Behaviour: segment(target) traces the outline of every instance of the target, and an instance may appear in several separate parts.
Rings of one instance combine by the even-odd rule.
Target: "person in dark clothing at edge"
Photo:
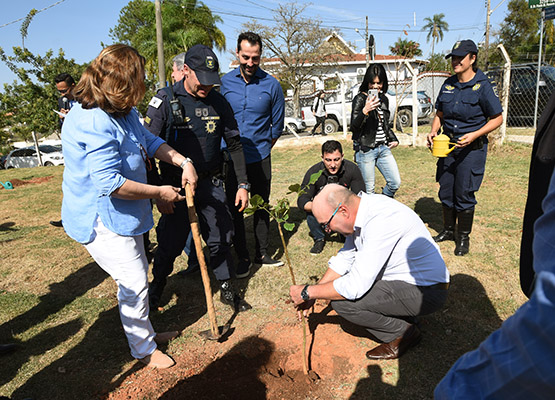
[[[520,281],[522,291],[529,299],[532,295],[536,274],[533,267],[534,256],[533,252],[534,228],[535,221],[544,213],[542,203],[547,194],[555,166],[555,91],[550,97],[546,106],[539,119],[533,145],[529,174],[528,194],[525,209],[523,223],[520,260]]]
[[[243,209],[248,205],[248,191],[243,187],[248,186],[244,156],[237,126],[231,107],[222,95],[212,89],[214,85],[220,84],[218,59],[211,49],[203,45],[195,45],[189,49],[185,56],[184,73],[186,77],[171,87],[160,90],[150,101],[145,120],[145,126],[153,133],[160,136],[195,165],[199,178],[195,196],[195,206],[199,216],[200,230],[210,252],[210,265],[220,285],[222,303],[232,306],[239,312],[252,308],[235,291],[231,282],[232,257],[230,251],[233,234],[233,225],[226,201],[221,173],[222,158],[220,148],[222,137],[226,142],[234,164],[235,172],[242,187],[237,190],[235,205]],[[190,226],[186,202],[179,202],[174,205],[157,201],[157,206],[162,215],[156,229],[158,245],[153,264],[153,277],[149,290],[150,306],[158,307],[168,274],[172,272],[175,259],[183,250],[190,231]],[[161,162],[160,167],[162,184],[169,184],[178,178],[180,169]]]
[[[322,157],[322,161],[309,168],[304,177],[301,186],[302,188],[307,187],[302,195],[300,195],[297,202],[299,209],[306,211],[308,228],[314,240],[313,246],[309,252],[314,255],[321,253],[325,245],[325,232],[312,213],[312,206],[314,197],[328,184],[335,183],[342,185],[357,194],[361,191],[365,191],[365,184],[361,172],[357,165],[350,161],[344,159],[342,147],[339,141],[333,140],[328,140],[321,146]],[[307,186],[310,181],[311,176],[319,171],[323,172],[315,183]]]
[[[456,142],[455,149],[444,158],[439,158],[437,163],[436,180],[440,183],[439,196],[442,204],[444,229],[433,239],[437,242],[455,239],[454,255],[463,256],[469,252],[469,236],[472,229],[476,200],[475,194],[479,189],[484,176],[488,142],[487,135],[502,124],[502,108],[494,86],[483,72],[476,67],[478,50],[473,40],[463,40],[456,43],[446,58],[451,58],[451,63],[455,74],[446,80],[440,90],[436,103],[436,115],[432,123],[431,133],[427,137],[428,148],[433,145],[433,138],[438,135],[442,124],[444,132],[452,141]]]

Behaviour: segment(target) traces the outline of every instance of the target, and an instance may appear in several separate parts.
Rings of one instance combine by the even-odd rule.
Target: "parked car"
[[[13,168],[27,168],[39,166],[39,163],[34,145],[29,147],[13,150],[9,153],[4,164],[6,169]],[[63,154],[60,147],[49,145],[39,145],[42,161],[45,166],[55,166],[64,164]]]
[[[300,118],[289,117],[285,117],[284,124],[284,133],[299,133],[305,130],[306,128],[306,123]]]
[[[537,64],[529,63],[531,64],[516,64],[511,67],[511,74],[509,88],[509,96],[507,122],[509,126],[533,126],[534,122],[535,103],[537,79]],[[541,115],[549,98],[555,87],[555,67],[548,65],[544,65],[540,67],[540,74],[538,100],[538,117]],[[486,74],[497,86],[498,91],[500,94],[503,86],[503,69],[499,68],[487,70]]]
[[[327,134],[333,133],[339,130],[342,125],[343,113],[341,100],[339,101],[333,96],[326,96],[326,108],[327,116],[324,129]],[[404,92],[399,99],[398,124],[402,128],[412,125],[412,92]],[[428,121],[433,109],[430,97],[423,91],[418,91],[418,108],[419,106],[418,119],[419,123]],[[355,85],[345,93],[345,107],[347,126],[350,127],[350,120],[352,105],[352,100],[358,92],[359,85]],[[312,99],[306,99],[305,102],[310,105],[301,108],[301,112],[303,119],[307,126],[313,126],[316,122],[311,110]],[[397,96],[391,88],[386,94],[389,100],[390,121],[392,124],[397,104]]]

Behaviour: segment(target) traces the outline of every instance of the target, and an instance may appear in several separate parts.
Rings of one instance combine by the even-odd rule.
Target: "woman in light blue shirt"
[[[144,96],[144,58],[134,49],[126,45],[117,44],[105,48],[83,74],[73,93],[77,103],[66,116],[62,131],[62,140],[65,164],[62,186],[63,190],[62,219],[64,228],[69,236],[85,246],[98,265],[112,276],[118,285],[118,300],[120,315],[132,356],[151,367],[167,368],[175,364],[172,359],[157,349],[157,345],[178,336],[178,332],[155,333],[149,320],[147,263],[142,235],[153,227],[153,221],[149,199],[161,199],[172,202],[184,200],[179,188],[168,186],[154,186],[146,184],[147,169],[153,167],[148,163],[151,156],[183,168],[182,185],[188,183],[195,189],[197,176],[192,163],[142,126],[134,108]]]

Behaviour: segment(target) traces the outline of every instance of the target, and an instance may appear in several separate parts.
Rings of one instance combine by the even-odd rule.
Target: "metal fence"
[[[535,117],[539,118],[551,94],[555,88],[555,67],[547,65],[542,65],[540,69],[540,76],[538,82],[538,71],[537,64],[531,63],[525,64],[515,64],[511,66],[510,82],[504,82],[503,67],[498,67],[490,68],[486,73],[491,80],[496,84],[501,101],[503,101],[503,87],[508,84],[508,98],[507,125],[510,127],[522,127],[526,128],[535,127]],[[536,93],[537,87],[537,108],[536,112]]]

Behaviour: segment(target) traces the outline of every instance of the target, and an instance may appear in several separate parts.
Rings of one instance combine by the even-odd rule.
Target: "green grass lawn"
[[[0,180],[45,181],[18,186],[13,190],[0,190],[0,341],[20,343],[21,349],[11,355],[2,357],[0,372],[0,394],[20,399],[63,398],[74,399],[99,398],[119,387],[132,361],[121,329],[117,307],[115,284],[93,262],[83,247],[67,237],[62,229],[50,226],[47,221],[60,219],[62,167],[44,167],[31,169],[0,170]],[[452,286],[446,308],[425,321],[437,351],[433,357],[425,347],[419,348],[420,358],[398,363],[383,363],[381,385],[361,385],[370,374],[370,368],[346,383],[368,398],[429,398],[435,385],[454,361],[464,352],[473,348],[517,309],[525,300],[519,289],[518,266],[522,220],[527,190],[527,179],[531,146],[509,143],[489,154],[484,182],[479,192],[470,255],[455,258],[453,242],[441,243],[441,249],[452,276]],[[416,210],[433,234],[442,228],[441,206],[437,198],[438,186],[434,179],[436,161],[427,149],[403,147],[393,150],[401,172],[402,183],[396,199]],[[282,268],[254,275],[241,288],[246,298],[256,308],[244,319],[235,322],[247,329],[274,320],[276,299],[286,299],[290,282],[287,269]],[[306,170],[320,159],[320,144],[288,138],[293,145],[276,148],[273,152],[272,199],[286,196],[288,185],[300,182]],[[173,280],[168,286],[165,310],[152,317],[154,325],[187,327],[200,324],[207,328],[201,288],[188,286]],[[291,216],[297,227],[287,235],[288,250],[295,266],[298,282],[306,282],[321,276],[325,268],[325,261],[342,246],[337,240],[327,243],[323,253],[315,258],[309,254],[311,243],[303,213],[296,208],[293,198]],[[174,355],[186,351],[189,342],[198,341],[190,329],[169,348]],[[284,256],[277,230],[273,225],[271,244],[276,257]],[[346,159],[353,159],[350,141],[343,141]],[[177,262],[175,270],[185,269],[186,261],[182,256]],[[378,172],[376,186],[378,192],[385,183]],[[253,236],[247,223],[249,240]]]

